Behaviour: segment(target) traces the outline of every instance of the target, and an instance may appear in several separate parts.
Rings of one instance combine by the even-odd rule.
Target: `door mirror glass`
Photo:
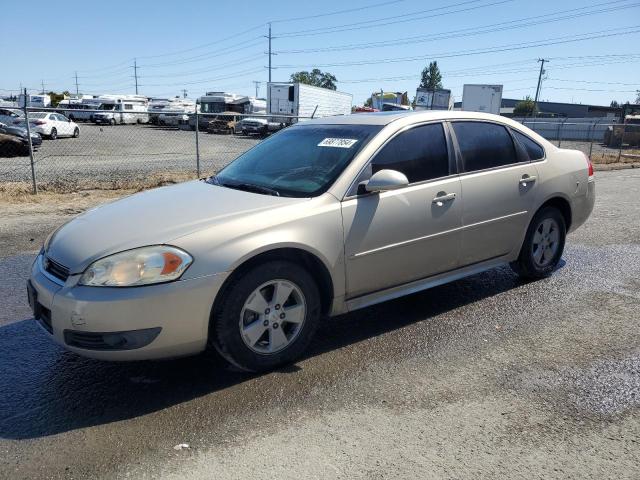
[[[363,182],[365,191],[368,192],[377,192],[394,190],[406,187],[410,183],[405,175],[397,170],[384,169],[375,173],[367,182]]]

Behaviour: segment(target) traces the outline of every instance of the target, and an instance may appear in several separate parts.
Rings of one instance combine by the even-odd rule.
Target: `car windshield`
[[[211,182],[232,188],[240,188],[253,191],[292,197],[311,197],[319,195],[328,189],[360,150],[381,130],[382,126],[368,125],[298,125],[284,130],[263,141],[239,157],[216,176],[211,178]]]

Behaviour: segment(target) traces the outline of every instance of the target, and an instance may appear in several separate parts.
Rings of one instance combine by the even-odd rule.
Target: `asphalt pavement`
[[[522,283],[508,268],[501,268],[324,322],[306,358],[284,370],[257,376],[236,371],[213,354],[172,361],[128,363],[108,363],[80,358],[52,344],[30,317],[23,286],[37,246],[26,248],[20,231],[1,236],[0,261],[0,469],[0,478],[243,478],[363,478],[524,478],[638,478],[640,457],[640,174],[637,169],[597,173],[597,204],[590,221],[569,237],[561,267],[549,279]],[[43,217],[41,233],[31,222],[28,236],[41,238],[53,225]]]

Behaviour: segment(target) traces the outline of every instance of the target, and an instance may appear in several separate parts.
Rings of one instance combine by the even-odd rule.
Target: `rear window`
[[[42,112],[34,112],[29,114],[29,118],[32,119],[30,118],[42,119],[47,117],[48,113]]]
[[[537,143],[527,136],[515,130],[511,130],[517,140],[526,150],[530,160],[538,160],[544,158],[544,149]]]

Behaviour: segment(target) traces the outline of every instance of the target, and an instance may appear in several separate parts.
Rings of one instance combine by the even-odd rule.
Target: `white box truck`
[[[317,118],[338,115],[346,115],[351,113],[352,102],[353,98],[351,94],[299,83],[278,83],[272,82],[267,85],[267,114],[273,116],[273,121],[286,124],[295,123],[298,119],[289,117],[296,117]],[[300,122],[306,118],[299,118]]]
[[[466,84],[463,86],[462,111],[469,111],[489,113],[500,115],[503,85]]]

